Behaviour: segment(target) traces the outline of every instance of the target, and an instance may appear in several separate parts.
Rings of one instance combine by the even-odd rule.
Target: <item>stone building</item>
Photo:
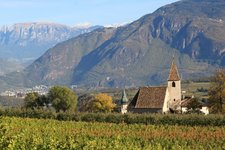
[[[209,114],[209,110],[208,103],[202,102],[202,101],[197,103],[199,104],[195,106],[198,106],[197,110],[196,108],[195,111],[197,111],[199,113],[201,113],[207,115]],[[192,107],[189,111],[188,109],[188,105],[193,102],[191,101],[195,98],[194,97],[192,98],[188,98],[181,101],[181,112],[185,114],[186,113],[191,110],[192,111],[193,109]]]
[[[127,108],[128,113],[129,112],[138,113],[164,113],[181,111],[181,80],[174,60],[173,59],[171,66],[167,82],[167,86],[151,87],[141,87],[136,94],[133,99],[129,104]]]

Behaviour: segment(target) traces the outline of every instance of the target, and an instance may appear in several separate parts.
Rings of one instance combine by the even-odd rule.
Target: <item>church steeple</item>
[[[127,113],[128,102],[128,98],[127,98],[125,90],[123,90],[121,101],[121,113],[123,114]]]
[[[128,101],[125,90],[123,90],[121,101],[121,105],[122,104],[128,103]]]
[[[168,81],[179,81],[180,79],[179,72],[178,74],[177,66],[176,66],[174,58],[173,59],[170,70],[169,74]]]

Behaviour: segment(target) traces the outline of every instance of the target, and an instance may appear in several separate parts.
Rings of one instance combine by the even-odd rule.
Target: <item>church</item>
[[[167,86],[147,87],[141,87],[129,104],[127,100],[126,99],[125,91],[122,98],[123,102],[121,108],[121,112],[124,113],[128,112],[137,113],[162,113],[177,112],[181,111],[181,81],[176,64],[175,63],[174,59],[173,59],[169,73],[168,79],[167,82]]]

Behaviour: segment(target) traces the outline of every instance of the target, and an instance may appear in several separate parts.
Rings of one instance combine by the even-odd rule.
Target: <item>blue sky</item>
[[[119,23],[130,22],[135,20],[146,14],[150,13],[154,11],[158,8],[164,5],[174,2],[179,0],[0,0],[0,26],[5,25],[12,25],[13,23],[30,22],[54,22],[68,25],[72,26],[76,24],[85,23],[90,23],[93,25],[105,25]]]

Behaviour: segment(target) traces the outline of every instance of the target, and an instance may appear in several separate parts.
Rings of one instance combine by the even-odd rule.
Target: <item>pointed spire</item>
[[[173,55],[173,60],[171,66],[169,74],[168,81],[179,81],[180,79],[176,64],[175,65],[175,60]]]
[[[127,103],[128,101],[125,90],[124,88],[122,95],[121,102],[121,104]]]

